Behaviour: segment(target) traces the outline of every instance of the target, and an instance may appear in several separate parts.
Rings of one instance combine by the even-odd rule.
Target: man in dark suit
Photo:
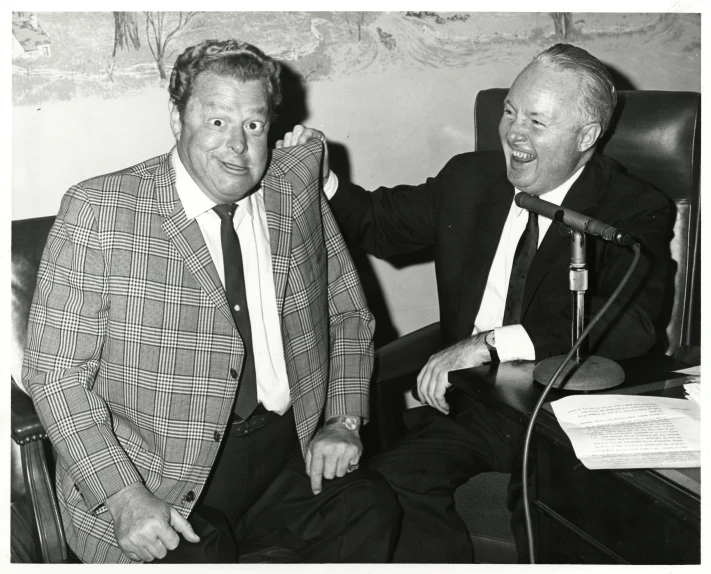
[[[317,141],[269,155],[267,139],[271,118],[280,101],[279,64],[253,46],[235,41],[207,41],[185,50],[176,61],[170,84],[170,119],[177,146],[170,152],[122,171],[84,181],[67,191],[45,247],[29,321],[23,378],[57,453],[57,495],[68,544],[82,561],[95,563],[143,561],[197,562],[274,561],[375,562],[388,560],[399,525],[400,512],[393,492],[378,474],[357,468],[362,449],[358,428],[368,416],[373,324],[353,265],[318,181],[323,145]]]
[[[645,354],[656,340],[654,324],[661,307],[668,256],[667,224],[670,204],[660,192],[627,174],[622,166],[595,151],[596,142],[608,127],[617,99],[611,75],[599,61],[581,48],[559,44],[538,55],[516,78],[506,98],[499,129],[503,151],[466,153],[452,158],[437,176],[418,186],[402,185],[369,193],[354,185],[341,185],[329,202],[348,242],[380,257],[388,257],[433,245],[444,350],[432,355],[417,377],[417,393],[427,405],[405,413],[409,433],[399,444],[372,462],[394,487],[404,510],[403,528],[394,561],[433,562],[468,562],[474,557],[465,525],[454,509],[453,492],[473,475],[485,471],[513,472],[508,503],[514,514],[512,525],[522,559],[526,551],[519,492],[523,428],[468,396],[455,394],[447,401],[448,371],[485,364],[491,361],[540,360],[570,350],[571,310],[568,277],[570,240],[555,223],[515,206],[514,193],[523,191],[629,231],[642,244],[642,259],[623,293],[590,334],[590,352],[617,360]],[[592,237],[588,239],[589,305],[591,316],[606,302],[631,264],[633,251]],[[324,135],[299,126],[285,137],[285,145]]]

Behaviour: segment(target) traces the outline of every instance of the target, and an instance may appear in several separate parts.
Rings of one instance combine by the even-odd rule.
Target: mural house
[[[40,25],[36,14],[29,14],[26,16],[13,16],[12,27],[13,40],[12,47],[12,59],[25,58],[34,59],[40,57],[51,57],[51,41]]]

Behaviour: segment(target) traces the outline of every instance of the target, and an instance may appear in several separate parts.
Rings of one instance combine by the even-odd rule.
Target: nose
[[[528,127],[525,122],[517,118],[512,122],[511,122],[506,131],[506,138],[507,142],[512,143],[519,143],[526,140],[528,137]]]
[[[228,147],[234,151],[237,155],[241,155],[247,151],[247,139],[243,129],[239,127],[230,131],[230,136],[227,143]]]

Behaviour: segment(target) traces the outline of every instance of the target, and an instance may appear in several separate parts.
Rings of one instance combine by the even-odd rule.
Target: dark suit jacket
[[[503,151],[464,153],[451,159],[437,176],[418,186],[401,185],[391,189],[381,188],[369,193],[355,185],[342,184],[330,204],[347,241],[379,257],[385,258],[433,245],[443,341],[448,345],[471,335],[498,242],[514,195],[514,189],[507,179]],[[643,255],[633,276],[618,300],[591,332],[590,351],[616,360],[645,354],[656,340],[654,324],[662,304],[665,278],[670,260],[667,234],[670,203],[665,196],[648,184],[627,174],[622,166],[610,158],[595,154],[566,196],[563,206],[625,229],[641,243]],[[571,299],[568,276],[570,259],[569,238],[561,233],[558,223],[553,223],[540,245],[528,275],[524,293],[521,322],[534,344],[537,360],[566,352],[571,348]],[[633,259],[634,251],[587,236],[589,278],[588,307],[591,316],[601,307],[621,281]]]

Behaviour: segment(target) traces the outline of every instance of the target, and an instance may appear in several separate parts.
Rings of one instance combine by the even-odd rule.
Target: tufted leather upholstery
[[[663,311],[660,331],[666,331],[666,338],[659,341],[660,349],[671,355],[683,348],[700,343],[700,218],[699,195],[700,153],[700,94],[692,92],[648,91],[620,91],[610,133],[605,134],[597,149],[620,162],[632,174],[654,185],[674,202],[676,211],[670,236],[671,255],[677,266],[668,286],[669,295],[667,308]],[[508,89],[490,89],[479,92],[475,104],[475,137],[477,150],[493,150],[502,149],[497,129]]]

